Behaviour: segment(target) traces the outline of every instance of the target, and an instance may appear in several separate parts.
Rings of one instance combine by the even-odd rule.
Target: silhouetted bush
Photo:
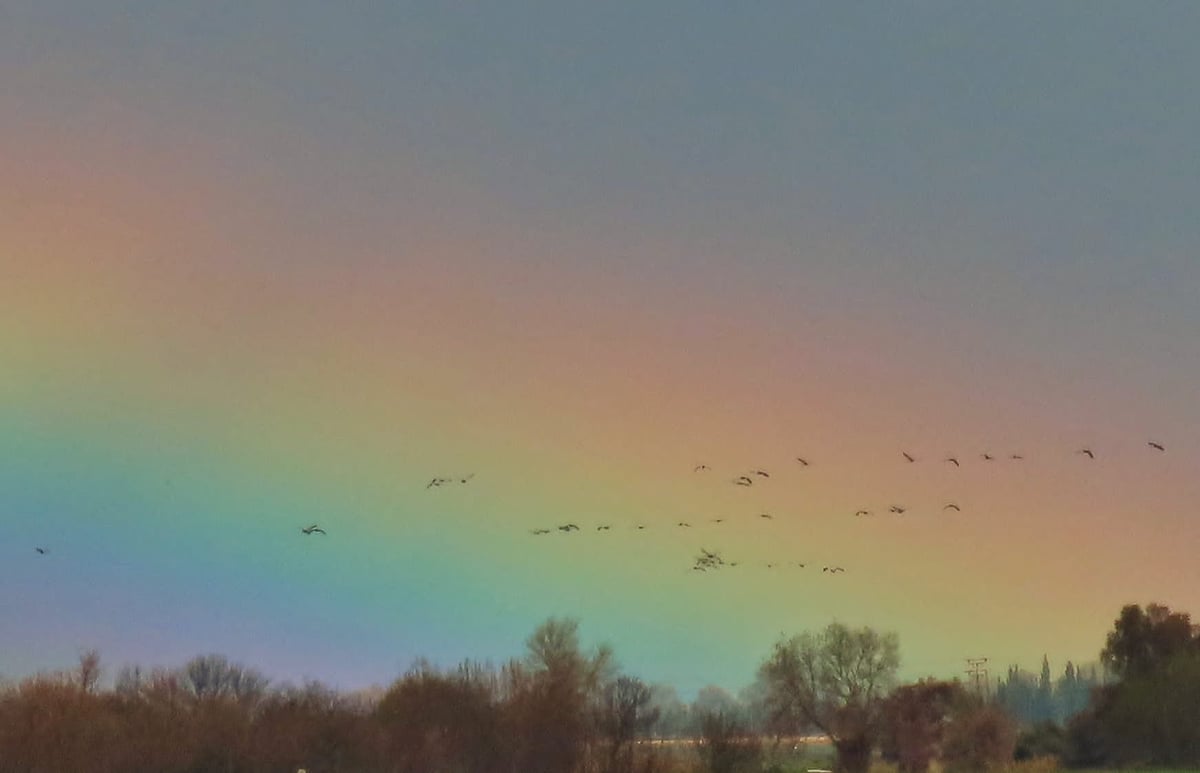
[[[947,725],[942,756],[944,767],[949,773],[974,773],[997,769],[1013,761],[1017,732],[1015,722],[1002,711],[992,706],[984,706],[959,714]]]
[[[701,740],[700,755],[710,773],[744,773],[761,770],[763,754],[760,740],[756,737],[748,734],[744,726],[734,718],[728,717],[722,713],[704,715],[701,719]]]
[[[1067,738],[1064,728],[1053,722],[1042,722],[1019,734],[1013,756],[1017,760],[1025,760],[1042,757],[1052,756],[1058,758],[1062,758],[1066,752]]]

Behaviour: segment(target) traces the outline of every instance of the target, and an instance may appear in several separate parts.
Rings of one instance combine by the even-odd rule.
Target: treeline
[[[0,689],[0,773],[467,773],[757,773],[779,769],[780,738],[814,732],[827,736],[839,772],[865,773],[880,756],[901,773],[924,773],[936,759],[946,773],[999,769],[1021,759],[1037,758],[1037,765],[1088,767],[1170,766],[1200,768],[1200,630],[1187,615],[1155,605],[1124,607],[1107,638],[1100,660],[1109,681],[1096,685],[1097,671],[1069,667],[1054,681],[1046,660],[1038,679],[1012,671],[989,700],[956,681],[925,680],[898,685],[899,645],[895,634],[831,623],[824,629],[779,640],[761,664],[755,684],[736,695],[711,686],[687,704],[669,687],[653,686],[620,672],[608,647],[582,650],[575,621],[550,619],[527,638],[525,655],[498,666],[468,662],[447,671],[422,662],[377,694],[342,694],[319,684],[272,686],[262,673],[216,655],[200,656],[175,669],[123,668],[103,690],[99,657],[87,652],[72,671],[40,675]],[[655,737],[700,739],[697,746],[645,743]]]
[[[302,769],[312,773],[417,773],[483,771],[499,773],[631,772],[660,770],[651,751],[634,755],[634,739],[645,735],[656,716],[649,706],[650,689],[637,679],[617,673],[609,650],[581,651],[575,622],[551,619],[529,637],[526,656],[498,667],[468,663],[446,672],[420,663],[375,699],[343,695],[317,684],[271,688],[262,673],[214,655],[195,658],[180,668],[150,671],[123,669],[111,690],[99,690],[100,663],[94,652],[83,656],[76,670],[30,678],[0,693],[0,772],[17,773],[291,773]]]

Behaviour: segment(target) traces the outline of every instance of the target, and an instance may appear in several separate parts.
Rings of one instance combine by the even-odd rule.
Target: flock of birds
[[[720,553],[702,548],[691,567],[692,571],[707,572],[738,567],[742,562],[725,560]],[[735,476],[729,481],[737,487],[753,487],[757,480],[770,479],[770,471],[756,468]],[[452,485],[466,485],[475,477],[474,472],[458,477],[435,476],[424,485],[426,490]],[[533,528],[530,533],[536,536],[549,535],[556,531],[565,534],[583,531],[578,524],[570,522],[550,527]],[[316,523],[298,529],[303,536],[327,535],[326,530]],[[800,562],[765,562],[764,566],[768,569],[791,565],[804,569],[808,564]],[[843,566],[824,565],[821,572],[832,575],[845,572]],[[1090,447],[1076,449],[1075,454],[1094,460],[1097,456]],[[906,513],[908,508],[897,503],[888,507],[888,512],[898,516]],[[1157,441],[1147,441],[1147,447],[1163,454],[1167,448]],[[713,470],[708,464],[701,463],[693,466],[693,473],[707,473]],[[950,455],[942,459],[943,463],[961,467],[959,456]],[[942,511],[962,512],[962,508],[957,503],[949,502],[942,507]],[[916,463],[919,459],[907,451],[900,451],[906,463]],[[997,461],[997,455],[985,452],[978,455],[983,462]],[[859,509],[852,514],[856,517],[868,517],[874,515],[873,510]],[[812,465],[807,458],[798,456],[793,459],[804,469]],[[613,528],[609,523],[594,526],[595,532],[608,532]],[[51,551],[45,546],[37,546],[33,549],[38,555],[47,556]],[[1018,452],[1006,455],[1010,461],[1022,461],[1026,457]],[[762,512],[757,515],[760,520],[774,520],[772,513]],[[675,528],[694,528],[690,522],[678,521]],[[726,518],[715,518],[708,521],[713,524],[723,524]],[[646,530],[645,524],[636,524],[635,530]]]
[[[703,548],[690,567],[693,572],[708,572],[739,567],[743,563],[738,561],[727,561],[719,552]],[[729,480],[734,486],[751,487],[758,481],[771,478],[771,471],[755,468],[734,476]],[[577,523],[570,522],[550,527],[540,527],[529,530],[533,536],[550,535],[556,531],[565,534],[583,531]],[[761,563],[767,570],[790,565],[804,570],[809,564],[797,561],[769,561]],[[841,565],[823,565],[822,574],[835,575],[847,571]],[[902,517],[909,509],[900,504],[892,504],[886,510],[891,514]],[[955,502],[946,502],[940,511],[962,513],[962,507]],[[944,458],[941,462],[959,468],[963,465],[959,456],[951,455]],[[1089,447],[1078,448],[1075,453],[1095,461],[1096,453]],[[710,465],[702,463],[694,466],[692,471],[696,474],[713,472]],[[919,459],[908,451],[900,451],[904,463],[915,464]],[[979,459],[984,462],[995,462],[999,457],[992,453],[984,452],[979,454]],[[1165,452],[1165,446],[1157,441],[1148,441],[1147,446],[1157,452]],[[874,510],[860,509],[853,513],[854,517],[869,517],[874,515]],[[808,458],[798,456],[793,458],[803,469],[812,465]],[[1026,457],[1021,453],[1011,453],[1006,455],[1009,461],[1023,461]],[[613,529],[609,523],[594,526],[595,532],[605,532]],[[680,521],[675,524],[676,528],[693,528],[692,522]],[[774,520],[772,513],[760,512],[757,517],[764,520]],[[713,518],[708,523],[723,524],[727,518]],[[633,527],[637,530],[645,530],[645,524],[639,524]]]

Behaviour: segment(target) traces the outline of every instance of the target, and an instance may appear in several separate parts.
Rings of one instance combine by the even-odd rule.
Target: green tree
[[[1035,724],[1045,722],[1052,719],[1055,712],[1053,686],[1048,656],[1044,655],[1041,670],[1038,681],[1032,720]]]
[[[1195,652],[1199,647],[1197,629],[1193,626],[1187,613],[1174,613],[1164,605],[1150,603],[1144,609],[1137,605],[1126,605],[1121,611],[1107,637],[1105,646],[1101,653],[1101,661],[1120,678],[1147,674],[1180,652]]]
[[[868,627],[852,629],[835,621],[818,633],[805,633],[778,642],[759,670],[769,687],[773,714],[797,728],[810,724],[830,737],[836,750],[839,770],[849,773],[865,773],[879,731],[883,701],[893,685],[899,664],[898,636],[894,633],[880,633]]]

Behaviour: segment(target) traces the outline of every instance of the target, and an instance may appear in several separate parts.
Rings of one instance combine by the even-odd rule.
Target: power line
[[[967,667],[966,674],[971,677],[977,694],[982,698],[987,698],[988,676],[988,670],[986,666],[988,659],[987,657],[966,658]]]

